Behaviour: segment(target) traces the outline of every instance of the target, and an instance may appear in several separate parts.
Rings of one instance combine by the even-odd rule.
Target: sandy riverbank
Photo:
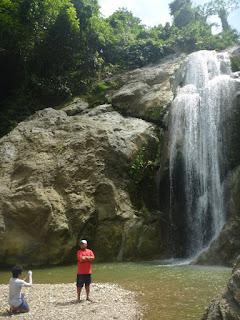
[[[124,320],[137,320],[141,319],[141,312],[134,293],[124,289],[117,285],[113,284],[93,284],[91,297],[94,302],[89,302],[85,300],[85,293],[83,290],[82,302],[78,303],[76,301],[76,291],[75,284],[58,284],[54,285],[46,284],[35,284],[30,288],[25,288],[24,292],[29,303],[31,309],[29,313],[25,314],[10,316],[6,313],[8,306],[8,285],[0,285],[0,319],[6,319],[29,320],[27,319],[36,320],[58,320],[73,320],[77,319],[86,320],[109,320],[113,319]]]

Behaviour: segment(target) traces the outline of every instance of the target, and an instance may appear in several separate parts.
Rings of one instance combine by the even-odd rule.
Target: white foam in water
[[[223,135],[221,126],[227,111],[232,108],[235,87],[232,79],[230,76],[231,71],[230,60],[227,53],[219,54],[214,51],[201,51],[190,54],[186,66],[186,73],[184,87],[180,88],[176,97],[172,104],[170,130],[170,172],[171,190],[173,190],[174,176],[174,171],[177,160],[178,151],[180,152],[183,161],[184,173],[184,188],[186,207],[187,239],[188,245],[186,249],[188,257],[196,256],[202,249],[208,245],[210,241],[218,235],[225,221],[225,214],[223,200],[223,188],[221,178],[221,168],[223,164]]]
[[[172,259],[160,260],[158,265],[156,266],[161,267],[169,267],[180,266],[184,266],[189,265],[192,261],[192,259],[182,259],[170,258]]]

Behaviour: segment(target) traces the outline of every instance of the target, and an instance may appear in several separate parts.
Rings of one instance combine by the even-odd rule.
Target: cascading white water
[[[230,61],[227,53],[223,53],[219,54],[214,51],[201,51],[190,54],[185,66],[185,77],[184,86],[178,89],[178,93],[172,105],[171,111],[170,134],[170,172],[171,190],[174,190],[175,173],[177,161],[181,161],[183,170],[182,172],[184,185],[184,201],[187,244],[185,250],[186,256],[190,257],[194,256],[210,243],[211,240],[218,235],[225,221],[225,213],[223,199],[222,174],[224,165],[224,131],[222,127],[227,112],[232,106],[234,91],[234,87],[233,80],[230,76],[231,72]]]

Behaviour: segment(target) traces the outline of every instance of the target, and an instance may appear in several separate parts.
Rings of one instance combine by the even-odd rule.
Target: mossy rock
[[[234,106],[231,112],[230,118],[226,124],[225,126],[227,129],[226,134],[228,135],[227,138],[229,142],[229,152],[228,161],[230,165],[230,169],[233,169],[239,165],[240,165],[240,138],[239,140],[240,134],[240,129],[239,125],[240,119],[240,94],[237,94],[234,100],[233,106]]]
[[[235,205],[237,210],[237,212],[240,216],[240,196],[239,198],[240,192],[240,167],[238,167],[234,172],[232,176],[232,193],[234,200]]]
[[[138,245],[139,238],[141,234],[142,230],[142,222],[138,221],[140,222],[131,223],[130,225],[125,226],[124,234],[124,238],[122,252],[122,259],[127,259],[136,258],[137,254],[137,250],[136,249]]]
[[[108,221],[98,227],[97,230],[95,240],[95,244],[94,249],[95,247],[97,261],[111,261],[115,260],[119,253],[121,247],[122,241],[123,226],[121,222]]]
[[[144,258],[151,258],[155,255],[159,253],[161,250],[161,244],[160,239],[161,235],[160,230],[155,226],[157,225],[144,225],[140,236],[137,248],[139,256],[143,257]]]
[[[164,118],[167,112],[167,110],[166,106],[157,106],[155,107],[150,109],[146,111],[146,115],[145,116],[146,120],[149,120],[157,124],[162,125],[164,122]]]
[[[156,225],[149,225],[143,224],[139,221],[129,226],[125,229],[125,235],[123,251],[123,258],[125,259],[138,258],[151,259],[155,256],[160,254],[162,246],[161,245],[161,233],[160,228],[157,228]]]
[[[240,57],[238,56],[235,56],[231,57],[231,63],[232,71],[235,72],[240,71]]]
[[[116,81],[98,81],[92,85],[92,87],[87,94],[86,98],[90,106],[93,107],[95,106],[104,104],[109,102],[109,99],[107,95],[110,90],[112,90],[116,89],[120,86],[118,82]]]
[[[236,260],[233,267],[233,272],[234,272],[240,269],[240,255],[239,255]]]

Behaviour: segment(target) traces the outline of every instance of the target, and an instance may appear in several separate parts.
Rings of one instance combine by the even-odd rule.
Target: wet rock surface
[[[124,114],[158,123],[162,122],[169,106],[173,99],[174,91],[174,82],[179,83],[179,78],[181,75],[181,71],[177,71],[185,58],[184,56],[172,56],[165,59],[160,63],[155,65],[151,65],[143,68],[134,70],[115,77],[111,80],[121,83],[119,89],[113,90],[109,94],[109,99],[115,109]]]
[[[212,301],[210,305],[207,309],[202,319],[203,320],[240,320],[240,267],[239,263],[240,257],[239,257],[234,267],[232,276],[228,283],[227,288],[222,295],[220,295]]]

